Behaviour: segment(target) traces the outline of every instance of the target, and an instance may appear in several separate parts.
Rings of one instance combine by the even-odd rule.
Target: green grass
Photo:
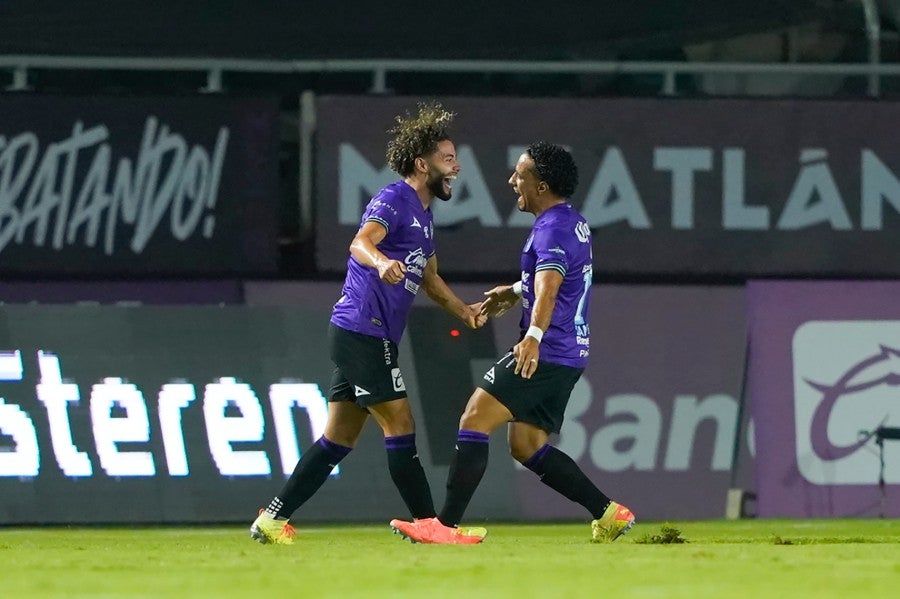
[[[114,528],[0,528],[0,594],[4,597],[262,597],[516,597],[610,597],[717,597],[890,597],[900,586],[900,520],[822,520],[810,521],[744,520],[734,521],[639,523],[628,535],[609,545],[591,545],[589,524],[494,524],[482,546],[435,546],[411,544],[390,533],[388,526],[299,526],[300,538],[294,546],[263,546],[249,540],[246,527]]]

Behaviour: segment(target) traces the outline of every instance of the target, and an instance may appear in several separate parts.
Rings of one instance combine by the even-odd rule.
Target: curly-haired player
[[[322,486],[335,466],[353,449],[370,414],[383,430],[390,474],[414,520],[435,518],[436,514],[429,486],[417,454],[413,418],[397,359],[399,344],[414,297],[421,287],[434,302],[472,328],[483,326],[487,316],[480,313],[481,303],[468,305],[456,296],[438,274],[431,204],[435,197],[448,201],[460,167],[448,130],[454,115],[437,103],[419,104],[417,115],[398,115],[387,150],[387,164],[403,178],[383,188],[371,199],[363,214],[360,227],[352,241],[342,293],[334,307],[330,322],[330,355],[335,365],[330,392],[328,419],[323,436],[305,451],[282,490],[251,525],[251,537],[263,543],[292,544],[295,532],[288,522],[290,516]],[[483,529],[453,530],[460,542],[479,542],[483,537]]]

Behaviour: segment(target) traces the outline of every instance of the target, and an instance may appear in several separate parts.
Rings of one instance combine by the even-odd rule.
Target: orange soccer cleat
[[[411,522],[395,519],[389,523],[396,534],[400,534],[414,543],[439,544],[477,544],[482,542],[487,534],[487,530],[481,527],[457,528],[445,526],[438,518],[416,519]]]

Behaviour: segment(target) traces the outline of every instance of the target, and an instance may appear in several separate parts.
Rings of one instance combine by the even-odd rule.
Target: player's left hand
[[[515,374],[519,374],[526,379],[530,379],[537,369],[539,360],[539,343],[534,337],[526,336],[522,340],[513,347],[513,354],[516,360]]]

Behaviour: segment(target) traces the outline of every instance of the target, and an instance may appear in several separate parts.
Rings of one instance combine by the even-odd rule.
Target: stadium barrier
[[[0,306],[0,444],[0,523],[186,522],[245,521],[280,488],[304,448],[322,432],[331,367],[325,349],[328,313],[340,290],[338,283],[246,283],[244,305],[97,305],[7,304]],[[601,487],[648,519],[721,517],[730,481],[744,350],[743,291],[739,288],[596,286],[592,311],[595,356],[574,392],[559,443]],[[500,353],[516,340],[517,318],[511,315],[471,332],[420,297],[401,347],[401,365],[417,421],[420,455],[440,504],[460,413],[474,385]],[[297,515],[300,521],[376,521],[405,513],[389,477],[379,430],[370,424],[357,447],[322,490]],[[505,433],[493,434],[490,467],[468,513],[471,519],[548,520],[584,518],[581,509],[553,495],[530,472],[514,465],[505,448]],[[485,286],[455,285],[461,296],[477,300]],[[115,509],[98,509],[97,497],[104,497]]]

